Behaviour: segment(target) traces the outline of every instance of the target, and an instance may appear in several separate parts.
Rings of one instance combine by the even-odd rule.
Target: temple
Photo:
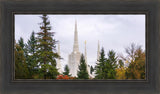
[[[73,77],[77,77],[78,65],[79,67],[81,54],[79,51],[78,37],[77,27],[77,23],[75,20],[75,25],[74,38],[73,50],[71,54],[69,54],[68,62],[69,70],[70,68],[70,73]]]
[[[68,64],[71,76],[73,77],[77,77],[77,73],[79,69],[81,54],[80,50],[79,52],[78,36],[77,26],[77,22],[75,20],[75,25],[74,36],[73,51],[69,54],[68,59]],[[89,78],[93,78],[95,77],[95,73],[94,71],[91,75],[90,70],[90,66],[88,65],[87,58],[87,53],[86,42],[85,40],[85,45],[84,50],[85,48],[84,52],[85,62],[87,67],[88,75],[89,73]],[[98,61],[100,57],[100,53],[99,40],[98,42],[97,57],[96,63],[100,63]],[[62,73],[61,65],[60,63],[60,59],[58,59],[57,62],[57,67],[59,72]],[[58,45],[58,53],[60,56],[60,45]]]

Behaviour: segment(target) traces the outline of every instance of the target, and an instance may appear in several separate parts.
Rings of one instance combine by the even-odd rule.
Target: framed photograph
[[[159,61],[159,11],[159,2],[149,0],[145,1],[130,1],[132,0],[122,1],[117,0],[111,1],[102,0],[98,1],[60,1],[56,0],[52,1],[51,0],[43,1],[31,1],[1,1],[1,27],[0,31],[1,39],[1,46],[0,50],[1,54],[0,73],[0,81],[1,86],[0,90],[2,94],[19,94],[23,93],[40,94],[73,94],[71,93],[80,94],[135,94],[159,94],[159,87],[160,79],[159,70],[160,66]]]

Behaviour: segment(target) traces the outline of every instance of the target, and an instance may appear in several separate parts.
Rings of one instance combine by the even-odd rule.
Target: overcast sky
[[[67,63],[68,59],[68,55],[73,51],[74,33],[75,27],[75,20],[77,20],[78,37],[79,45],[79,49],[81,53],[84,53],[84,48],[85,44],[84,43],[86,39],[87,45],[87,56],[88,64],[93,65],[95,65],[95,62],[97,58],[97,49],[98,39],[100,43],[100,47],[104,47],[107,56],[108,51],[113,49],[117,54],[125,54],[125,48],[129,46],[130,46],[131,43],[135,43],[142,46],[143,50],[145,49],[145,15],[140,14],[130,15],[110,15],[106,14],[108,15],[49,15],[49,19],[51,23],[52,28],[51,32],[56,32],[54,38],[59,41],[60,45],[61,53],[63,60],[61,60],[63,66]],[[15,36],[16,42],[20,37],[24,37],[23,38],[26,43],[30,36],[32,31],[39,32],[40,30],[39,25],[38,23],[42,22],[42,21],[40,17],[42,15],[28,15],[24,14],[26,15],[15,15]]]

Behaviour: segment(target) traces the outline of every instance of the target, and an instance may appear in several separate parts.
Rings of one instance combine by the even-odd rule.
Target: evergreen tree
[[[24,55],[24,51],[23,50],[19,44],[15,43],[15,51],[14,49],[15,53],[15,79],[27,79],[29,75],[29,72],[27,67],[26,60]]]
[[[23,50],[25,46],[24,41],[22,37],[20,37],[20,39],[18,41],[19,46],[20,46]]]
[[[26,46],[26,44],[24,42],[23,38],[21,36],[20,39],[18,41],[18,45],[21,47],[24,52],[24,55],[26,59],[28,55],[27,51]]]
[[[83,55],[82,53],[80,61],[79,70],[77,74],[78,75],[78,79],[89,79],[88,70],[87,72],[87,67],[84,56]]]
[[[95,66],[96,71],[95,74],[96,74],[95,79],[104,79],[104,75],[105,63],[106,61],[104,48],[102,48],[100,54],[100,58],[98,62],[100,62],[96,64],[98,65]]]
[[[29,41],[28,39],[27,46],[28,52],[30,55],[34,55],[36,51],[36,46],[37,42],[35,36],[35,32],[33,31],[31,35]]]
[[[36,60],[37,56],[35,55],[36,51],[36,47],[37,41],[36,40],[34,30],[31,35],[29,40],[28,41],[26,46],[28,55],[27,56],[26,61],[28,65],[30,75],[31,79],[36,73],[37,75],[38,69],[37,71],[38,66]]]
[[[117,64],[117,60],[116,53],[112,50],[111,49],[108,53],[108,57],[106,63],[105,67],[106,65],[105,70],[105,74],[104,72],[105,76],[105,79],[115,79],[116,77],[116,69],[118,65]],[[107,74],[106,75],[106,73],[107,73]]]
[[[90,70],[91,75],[92,73],[94,70],[94,69],[91,65]]]
[[[45,79],[55,79],[58,74],[59,74],[57,69],[56,66],[56,58],[59,58],[59,56],[56,51],[56,45],[55,45],[57,41],[51,37],[54,37],[54,32],[48,32],[51,30],[50,21],[48,20],[48,16],[45,14],[44,13],[41,17],[43,21],[41,21],[43,22],[39,24],[41,25],[40,27],[41,31],[37,33],[38,37],[37,35],[37,41],[36,50],[37,48],[36,54],[38,57],[36,61],[38,62],[36,63],[39,63],[41,68],[40,69],[40,74],[41,72],[40,76],[42,76],[44,80]]]
[[[116,55],[115,57],[115,52],[112,50],[108,52],[108,58],[105,58],[105,53],[103,47],[100,53],[100,57],[99,62],[96,66],[96,74],[95,79],[115,79],[116,73],[115,69],[117,68],[117,63],[116,65],[117,59]]]
[[[71,76],[69,74],[69,69],[68,65],[65,65],[64,71],[66,71],[62,73],[65,75]]]

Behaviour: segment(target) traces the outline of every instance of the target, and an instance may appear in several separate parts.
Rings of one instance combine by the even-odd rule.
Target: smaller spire
[[[60,58],[58,58],[57,61],[57,66],[59,73],[62,73],[61,65]],[[60,57],[60,44],[58,42],[58,54]]]
[[[77,20],[75,18],[75,31],[77,31]]]
[[[90,69],[88,65],[87,58],[87,54],[86,43],[86,39],[85,42],[85,61],[87,68],[87,70],[90,76]]]
[[[100,56],[100,48],[99,41],[98,39],[98,44],[97,55],[97,60],[99,60]]]
[[[87,63],[87,56],[86,45],[86,39],[85,41],[85,60]]]

